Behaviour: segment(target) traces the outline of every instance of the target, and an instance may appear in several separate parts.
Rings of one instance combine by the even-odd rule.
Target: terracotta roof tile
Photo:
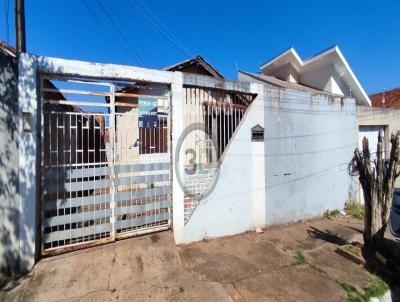
[[[373,94],[369,96],[372,104],[372,107],[380,107],[396,109],[400,109],[400,88],[396,88],[391,90],[374,94]]]

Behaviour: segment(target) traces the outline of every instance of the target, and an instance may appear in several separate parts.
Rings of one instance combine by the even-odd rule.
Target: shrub
[[[352,202],[348,204],[345,209],[346,213],[356,219],[363,220],[364,218],[364,206],[359,203],[355,202]]]

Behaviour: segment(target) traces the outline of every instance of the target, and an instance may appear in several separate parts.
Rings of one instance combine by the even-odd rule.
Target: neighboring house
[[[355,98],[357,105],[370,105],[370,101],[368,96],[353,72],[338,46],[335,45],[306,60],[302,60],[294,48],[290,48],[274,58],[265,63],[261,67],[261,74],[264,80],[268,80],[268,77],[271,77],[282,80],[288,83],[295,83],[322,91],[342,96]]]
[[[390,108],[400,109],[400,89],[396,89],[389,91],[375,94],[368,96],[353,72],[347,61],[338,47],[334,46],[306,60],[302,60],[295,50],[291,48],[262,65],[260,74],[253,74],[245,73],[239,74],[239,79],[244,81],[244,76],[251,77],[269,85],[295,89],[302,91],[317,92],[329,94],[333,96],[340,96],[353,97],[356,101],[357,108],[356,113],[357,118],[356,137],[354,146],[362,147],[362,138],[367,137],[370,143],[370,152],[374,160],[379,130],[384,132],[384,145],[385,157],[388,158],[390,147],[389,137],[391,132],[395,131],[400,129],[400,111],[389,109]],[[354,199],[362,199],[359,194],[355,194]]]
[[[141,155],[156,153],[167,153],[167,137],[168,133],[165,130],[167,126],[167,116],[168,98],[163,100],[161,99],[158,100],[158,122],[159,126],[154,128],[139,127],[135,133],[126,128],[131,123],[138,124],[138,107],[139,99],[136,95],[146,95],[149,97],[154,97],[167,95],[167,91],[166,87],[155,87],[152,85],[146,87],[146,83],[138,83],[138,85],[133,85],[124,87],[117,92],[134,95],[130,97],[116,97],[116,101],[127,106],[118,106],[117,110],[121,115],[117,117],[117,122],[126,130],[125,133],[118,132],[116,140],[128,139],[134,142],[134,146],[129,152],[130,156],[138,157]],[[164,68],[162,70],[186,72],[193,74],[209,76],[219,79],[224,79],[223,75],[218,72],[212,65],[207,62],[199,55],[192,58]],[[129,115],[122,116],[122,113],[126,113],[129,110]],[[122,151],[118,151],[120,154]]]
[[[400,129],[400,88],[396,88],[391,90],[372,94],[370,96],[372,107],[360,106],[357,109],[357,117],[359,128],[359,146],[361,146],[362,138],[367,137],[369,141],[370,150],[372,154],[372,158],[375,158],[377,146],[378,133],[382,130],[384,137],[384,155],[386,159],[388,159],[391,146],[389,137],[394,133]]]
[[[216,69],[210,64],[202,57],[202,56],[198,55],[194,57],[167,67],[163,68],[163,70],[172,71],[178,71],[195,74],[202,75],[210,76],[220,80],[226,78]]]
[[[372,104],[372,107],[381,108],[383,108],[400,109],[400,88],[396,88],[390,90],[376,93],[369,96],[371,100]]]
[[[286,223],[320,216],[328,209],[342,208],[346,202],[354,198],[354,179],[348,175],[347,168],[356,144],[356,103],[369,105],[369,100],[338,48],[334,47],[303,63],[293,49],[263,65],[260,73],[240,72],[238,81],[228,81],[214,68],[199,56],[167,68],[172,70],[154,70],[136,67],[58,59],[22,54],[20,60],[21,83],[19,92],[18,111],[27,110],[34,120],[41,112],[41,99],[33,97],[41,95],[40,86],[36,84],[41,75],[48,75],[51,80],[62,78],[65,82],[82,85],[82,91],[73,91],[78,101],[62,102],[57,104],[86,104],[96,96],[100,103],[97,115],[106,118],[105,126],[97,125],[97,131],[107,131],[111,161],[98,163],[93,157],[89,164],[65,163],[60,169],[65,178],[55,177],[53,188],[56,192],[42,199],[40,194],[45,187],[41,176],[44,171],[42,164],[44,154],[39,154],[40,146],[53,136],[46,131],[40,141],[41,124],[32,123],[32,131],[19,133],[19,155],[24,159],[18,166],[19,204],[25,206],[16,225],[21,226],[19,243],[27,248],[16,250],[21,267],[30,269],[37,257],[103,243],[130,236],[169,229],[172,225],[176,244],[241,233],[262,226]],[[75,143],[64,139],[64,153],[69,154]],[[89,154],[104,152],[104,145],[94,145]],[[152,125],[143,130],[139,121],[152,120]],[[150,109],[141,108],[145,98],[151,99]],[[58,92],[65,94],[72,92],[60,87]],[[98,85],[108,87],[99,93]],[[63,155],[53,152],[60,161]],[[69,115],[79,114],[69,109]],[[152,114],[156,106],[158,115]],[[166,133],[157,132],[159,127]]]
[[[357,198],[357,187],[353,179],[347,174],[346,167],[351,158],[357,143],[356,104],[369,106],[370,100],[338,47],[334,46],[306,60],[302,60],[295,50],[291,48],[262,65],[258,73],[241,71],[238,75],[239,81],[260,83],[264,85],[265,154],[266,210],[266,219],[268,224],[280,223],[317,216],[325,208],[344,208],[344,203]]]

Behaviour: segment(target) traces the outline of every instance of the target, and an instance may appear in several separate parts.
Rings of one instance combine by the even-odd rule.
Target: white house
[[[338,46],[336,45],[306,60],[302,60],[294,48],[290,48],[272,59],[268,61],[261,66],[261,77],[267,80],[272,77],[292,83],[296,83],[323,91],[347,97],[352,97],[356,99],[356,104],[370,106],[371,101],[353,72]]]

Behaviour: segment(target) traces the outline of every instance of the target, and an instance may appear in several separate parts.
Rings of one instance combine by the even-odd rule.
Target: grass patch
[[[323,217],[330,220],[335,217],[337,217],[340,213],[341,212],[337,209],[335,209],[331,211],[329,210],[327,210],[323,215]]]
[[[364,206],[359,203],[353,202],[352,202],[348,204],[345,209],[346,213],[356,219],[363,220],[364,218]]]
[[[295,262],[292,263],[293,266],[298,266],[307,264],[307,262],[304,254],[300,251],[299,250],[296,254],[295,258]]]
[[[360,247],[350,244],[345,244],[343,247],[343,249],[361,258],[363,257],[362,252]]]
[[[346,283],[340,283],[341,287],[344,289],[347,294],[346,302],[369,302],[371,298],[376,297],[378,298],[383,296],[389,288],[387,284],[380,277],[374,277],[370,279],[365,287],[363,292],[359,292],[355,287],[350,284]]]
[[[380,297],[384,295],[385,293],[389,288],[385,281],[378,277],[374,277],[369,280],[367,285],[365,289],[364,290],[366,296],[370,298],[375,297]]]

